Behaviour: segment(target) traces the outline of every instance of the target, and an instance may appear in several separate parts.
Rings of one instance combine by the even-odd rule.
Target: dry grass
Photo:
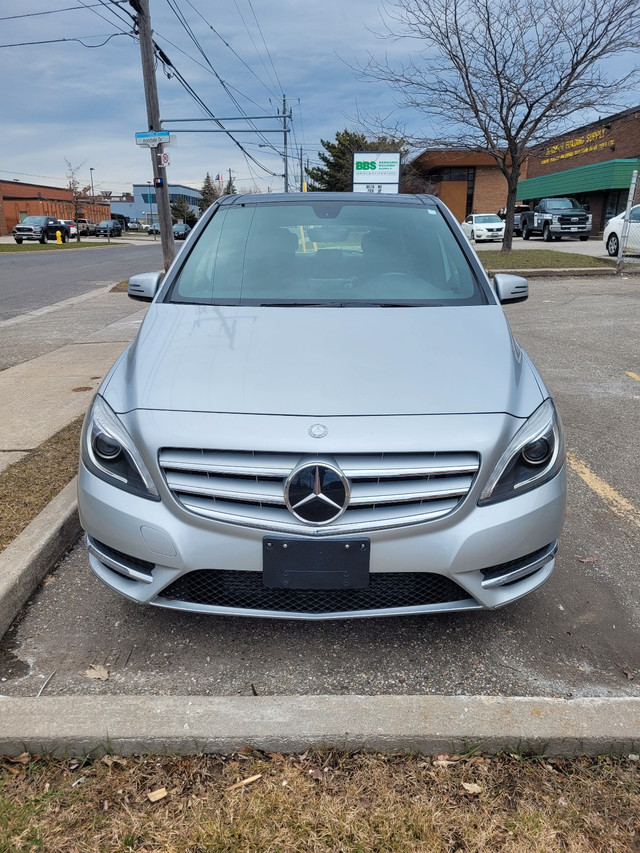
[[[508,269],[548,269],[552,271],[556,269],[603,268],[610,268],[615,267],[615,259],[601,258],[578,254],[544,249],[518,249],[506,254],[498,250],[482,251],[478,253],[484,268],[493,271],[498,271]]]
[[[80,435],[83,417],[79,417],[17,462],[13,464],[0,474],[0,551],[4,550],[77,473],[78,466]]]
[[[198,853],[202,851],[259,851],[265,853],[308,851],[391,853],[398,851],[540,853],[554,851],[620,853],[640,850],[640,776],[637,763],[613,758],[554,760],[503,755],[496,757],[460,757],[449,765],[422,756],[355,754],[310,751],[301,756],[264,755],[249,749],[233,756],[160,757],[120,759],[111,755],[91,763],[23,757],[24,763],[0,763],[0,853],[41,850],[51,853],[102,853],[128,850],[173,853]],[[229,791],[232,785],[260,774],[254,782]],[[152,803],[148,794],[159,791],[161,798]]]

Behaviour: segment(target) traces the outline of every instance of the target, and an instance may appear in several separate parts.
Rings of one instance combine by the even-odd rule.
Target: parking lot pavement
[[[595,257],[609,258],[601,237],[594,236],[586,242],[575,238],[564,238],[559,241],[546,242],[539,238],[531,238],[527,242],[520,237],[513,236],[512,247],[514,251],[523,250],[542,250],[557,251]],[[475,251],[496,250],[501,250],[502,242],[488,242],[484,241],[479,243],[474,243]]]
[[[512,327],[543,373],[560,407],[570,453],[568,515],[555,574],[541,590],[502,611],[325,623],[256,620],[183,614],[136,606],[106,589],[92,575],[80,543],[48,578],[0,644],[0,694],[13,697],[113,694],[244,696],[346,694],[425,694],[572,697],[640,695],[640,604],[640,486],[638,421],[640,412],[640,286],[632,279],[535,279],[528,302],[507,307]],[[91,677],[98,665],[105,668],[105,680]]]

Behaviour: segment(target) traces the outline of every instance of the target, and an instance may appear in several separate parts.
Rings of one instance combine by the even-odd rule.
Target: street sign
[[[169,131],[151,131],[147,132],[135,132],[135,138],[136,144],[153,148],[157,147],[161,144],[170,144],[170,135]]]
[[[163,153],[157,155],[158,159],[158,165],[162,167],[167,167],[170,163],[170,157],[169,152],[163,150]]]

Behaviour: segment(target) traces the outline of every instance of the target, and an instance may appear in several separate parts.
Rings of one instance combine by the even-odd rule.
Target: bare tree
[[[88,198],[89,186],[81,187],[78,178],[78,173],[84,164],[84,162],[77,166],[73,166],[71,162],[65,157],[65,161],[67,168],[68,189],[72,192],[73,212],[73,218],[77,225],[79,217],[83,216],[84,210],[84,204]],[[76,234],[76,241],[80,244],[80,230],[78,226]]]
[[[389,21],[385,36],[413,39],[418,49],[401,65],[372,58],[362,70],[366,77],[387,82],[399,92],[405,104],[423,113],[432,123],[433,133],[422,141],[423,146],[448,146],[486,153],[492,156],[507,181],[506,225],[503,251],[511,251],[517,184],[529,147],[566,130],[570,120],[578,114],[582,123],[590,110],[610,109],[639,77],[636,68],[613,79],[602,69],[615,57],[640,48],[640,0],[547,0],[537,14],[531,4],[508,0],[386,0]]]

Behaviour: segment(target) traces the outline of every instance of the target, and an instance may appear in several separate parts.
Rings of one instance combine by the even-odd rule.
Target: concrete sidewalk
[[[562,700],[545,698],[432,696],[309,696],[221,697],[199,696],[77,696],[10,698],[0,696],[0,754],[15,755],[25,751],[75,755],[112,750],[120,754],[163,752],[228,752],[249,743],[259,748],[285,752],[321,745],[352,749],[404,749],[424,752],[463,751],[473,747],[489,753],[505,749],[560,755],[638,752],[640,745],[640,699],[628,698]],[[19,454],[26,453],[84,412],[101,378],[134,335],[145,311],[122,294],[107,293],[105,288],[73,304],[93,307],[94,329],[75,340],[30,359],[0,372],[0,469]],[[69,485],[0,556],[0,633],[4,632],[57,560],[73,545],[79,534],[74,482]],[[1,329],[15,344],[37,324],[68,322],[74,305],[66,305],[62,310],[6,321]]]

